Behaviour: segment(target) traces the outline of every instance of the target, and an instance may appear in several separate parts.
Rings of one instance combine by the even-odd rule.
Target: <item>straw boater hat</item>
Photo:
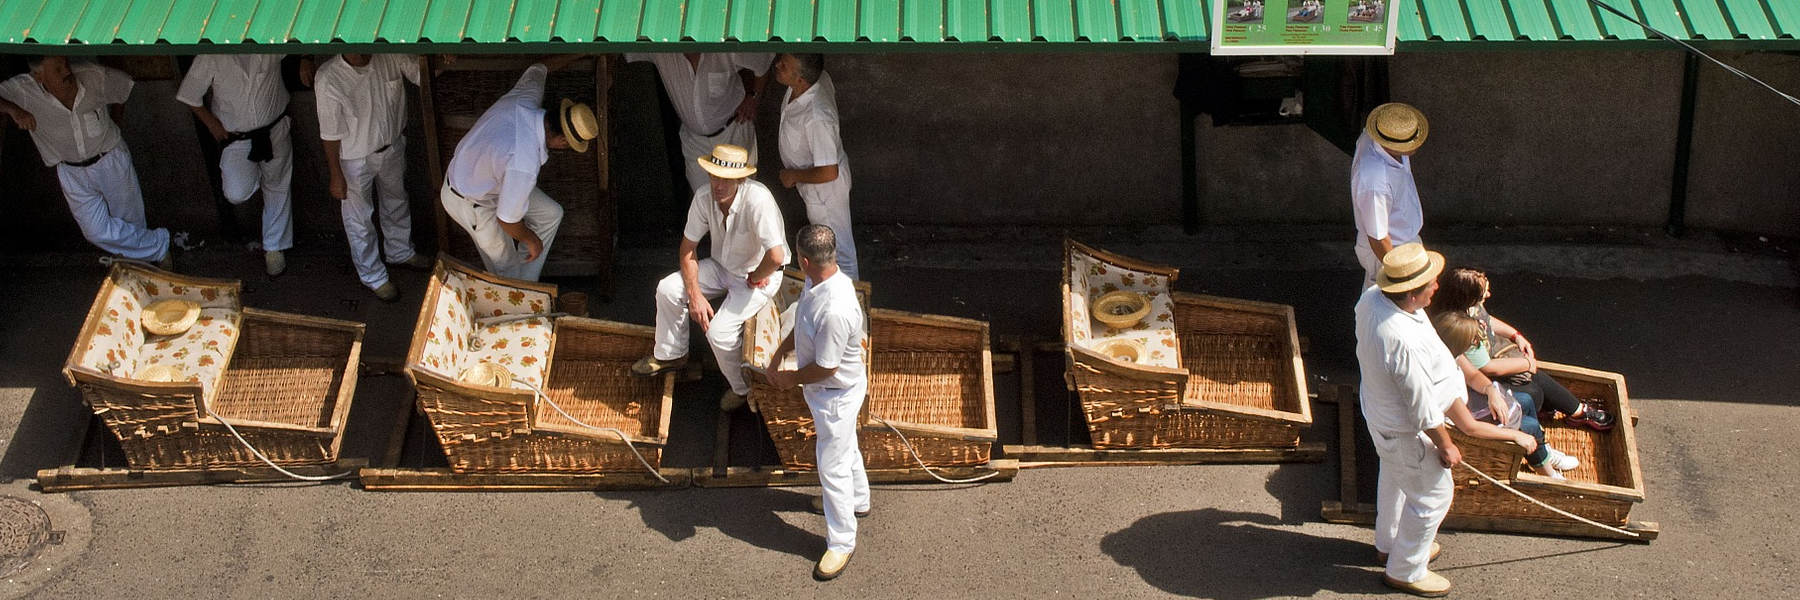
[[[177,335],[186,331],[197,322],[200,312],[200,305],[190,300],[178,299],[167,299],[152,303],[143,310],[141,317],[142,328],[148,333],[154,335]]]
[[[509,387],[512,380],[512,374],[503,366],[490,362],[484,361],[466,369],[461,373],[458,379],[464,383],[504,388]]]
[[[1401,245],[1388,252],[1383,258],[1381,270],[1377,277],[1377,284],[1383,292],[1398,293],[1410,291],[1427,284],[1440,274],[1445,264],[1445,259],[1440,253],[1426,250],[1422,244],[1414,242]]]
[[[134,378],[142,381],[157,382],[181,382],[186,380],[180,369],[169,365],[157,364],[148,366],[136,373]]]
[[[1366,123],[1365,130],[1374,141],[1385,148],[1399,152],[1410,152],[1418,149],[1424,142],[1429,132],[1428,122],[1422,113],[1414,107],[1403,103],[1387,103],[1376,107],[1370,114]]]
[[[757,170],[754,166],[749,164],[749,152],[744,148],[739,146],[727,144],[722,144],[714,147],[710,155],[697,157],[697,161],[703,169],[715,176],[725,179],[741,179],[749,177],[754,174]]]
[[[597,119],[593,111],[587,104],[575,102],[565,98],[561,103],[561,124],[564,136],[571,148],[579,152],[585,152],[589,146],[589,141],[597,138],[599,131]]]

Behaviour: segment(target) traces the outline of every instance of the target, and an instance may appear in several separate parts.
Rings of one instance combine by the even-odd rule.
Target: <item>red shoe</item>
[[[1583,403],[1584,409],[1579,416],[1572,415],[1562,418],[1565,424],[1585,427],[1597,431],[1603,432],[1612,429],[1615,424],[1615,416],[1593,403]]]

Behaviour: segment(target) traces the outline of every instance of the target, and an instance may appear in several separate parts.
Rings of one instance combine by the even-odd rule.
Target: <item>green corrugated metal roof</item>
[[[823,49],[920,50],[1201,50],[1207,42],[1211,0],[0,0],[0,52],[101,52],[242,51],[245,44],[431,45],[436,50],[464,42],[508,43],[482,51],[541,51],[576,43],[592,51],[635,49],[704,49],[748,43],[768,48],[829,43]],[[1644,30],[1583,0],[1398,0],[1402,48],[1417,49],[1448,46],[1436,42],[1478,42],[1470,47],[1535,47],[1542,44],[1648,39]],[[1682,39],[1755,48],[1800,49],[1800,0],[1607,0],[1622,11]]]

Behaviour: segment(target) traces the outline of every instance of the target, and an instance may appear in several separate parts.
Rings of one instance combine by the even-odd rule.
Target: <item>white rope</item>
[[[1686,51],[1705,58],[1737,76],[1753,82],[1765,88],[1793,104],[1800,105],[1800,99],[1776,88],[1770,84],[1737,68],[1727,64],[1684,41],[1669,35],[1639,20],[1600,0],[1587,0],[1592,4],[1632,23],[1666,40],[1682,46]]]
[[[1638,533],[1596,522],[1552,506],[1515,489],[1507,484],[1503,483],[1465,462],[1459,462],[1460,465],[1469,469],[1482,478],[1499,487],[1532,503],[1565,517],[1611,532],[1636,538],[1642,536]]]
[[[226,420],[212,410],[210,406],[202,403],[208,415],[217,420],[246,448],[257,458],[284,476],[303,481],[327,481],[347,477],[357,472],[353,470],[326,476],[310,476],[294,473],[285,469],[271,460],[251,444]]]
[[[976,483],[990,478],[999,475],[998,471],[991,472],[977,477],[962,479],[951,479],[940,475],[931,467],[926,464],[905,435],[900,430],[884,419],[870,414],[870,417],[886,426],[892,431],[899,436],[904,445],[915,461],[926,473],[941,482],[948,484],[959,484]]]
[[[662,476],[656,468],[652,467],[636,448],[626,432],[617,428],[609,427],[599,427],[587,424],[571,415],[554,402],[539,388],[521,380],[514,380],[513,383],[520,385],[533,392],[538,399],[547,404],[566,419],[580,426],[588,429],[616,434],[620,438],[649,473],[662,483],[669,484],[669,480]]]

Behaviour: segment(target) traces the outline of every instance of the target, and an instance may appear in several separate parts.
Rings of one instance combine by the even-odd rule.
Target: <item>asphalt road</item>
[[[1319,504],[1337,493],[1336,452],[1323,464],[1030,470],[1011,482],[984,486],[878,486],[849,572],[836,582],[815,583],[807,575],[823,544],[823,519],[805,511],[811,488],[611,493],[375,493],[345,483],[171,488],[45,495],[26,488],[34,470],[63,464],[74,449],[68,433],[86,409],[58,372],[103,270],[83,267],[8,267],[0,320],[0,431],[6,431],[0,474],[18,479],[0,491],[40,503],[66,537],[12,577],[0,592],[39,598],[384,597],[1116,597],[1189,596],[1223,598],[1384,595],[1366,528],[1319,523]],[[1491,308],[1528,331],[1547,358],[1625,373],[1641,419],[1637,434],[1649,496],[1632,517],[1661,523],[1661,538],[1647,545],[1494,534],[1446,533],[1438,570],[1455,582],[1458,597],[1791,597],[1797,595],[1794,464],[1800,449],[1800,335],[1794,289],[1709,278],[1590,279],[1501,270]],[[877,306],[990,319],[997,335],[1056,336],[1055,266],[912,261],[871,272]],[[1227,264],[1192,260],[1177,288],[1295,304],[1312,375],[1342,383],[1352,371],[1349,304],[1357,275],[1340,269],[1264,270],[1285,261],[1280,253]],[[216,252],[195,256],[191,269],[249,281],[248,305],[370,322],[365,355],[397,357],[404,349],[423,276],[401,275],[406,301],[383,306],[356,287],[343,256],[295,255],[288,277],[266,282],[253,255]],[[678,389],[675,464],[700,464],[710,453],[710,382]],[[378,377],[363,382],[347,455],[370,455],[386,435],[379,406],[403,395],[403,379]],[[649,322],[649,299],[623,294],[594,312],[620,321]],[[619,290],[647,290],[664,267],[640,263],[619,269]],[[1307,438],[1335,445],[1335,406],[1320,403]],[[1019,436],[1011,409],[1002,411],[1002,438]],[[756,461],[756,446],[733,446],[734,460]],[[1001,405],[1013,401],[1016,384],[1002,382]]]

